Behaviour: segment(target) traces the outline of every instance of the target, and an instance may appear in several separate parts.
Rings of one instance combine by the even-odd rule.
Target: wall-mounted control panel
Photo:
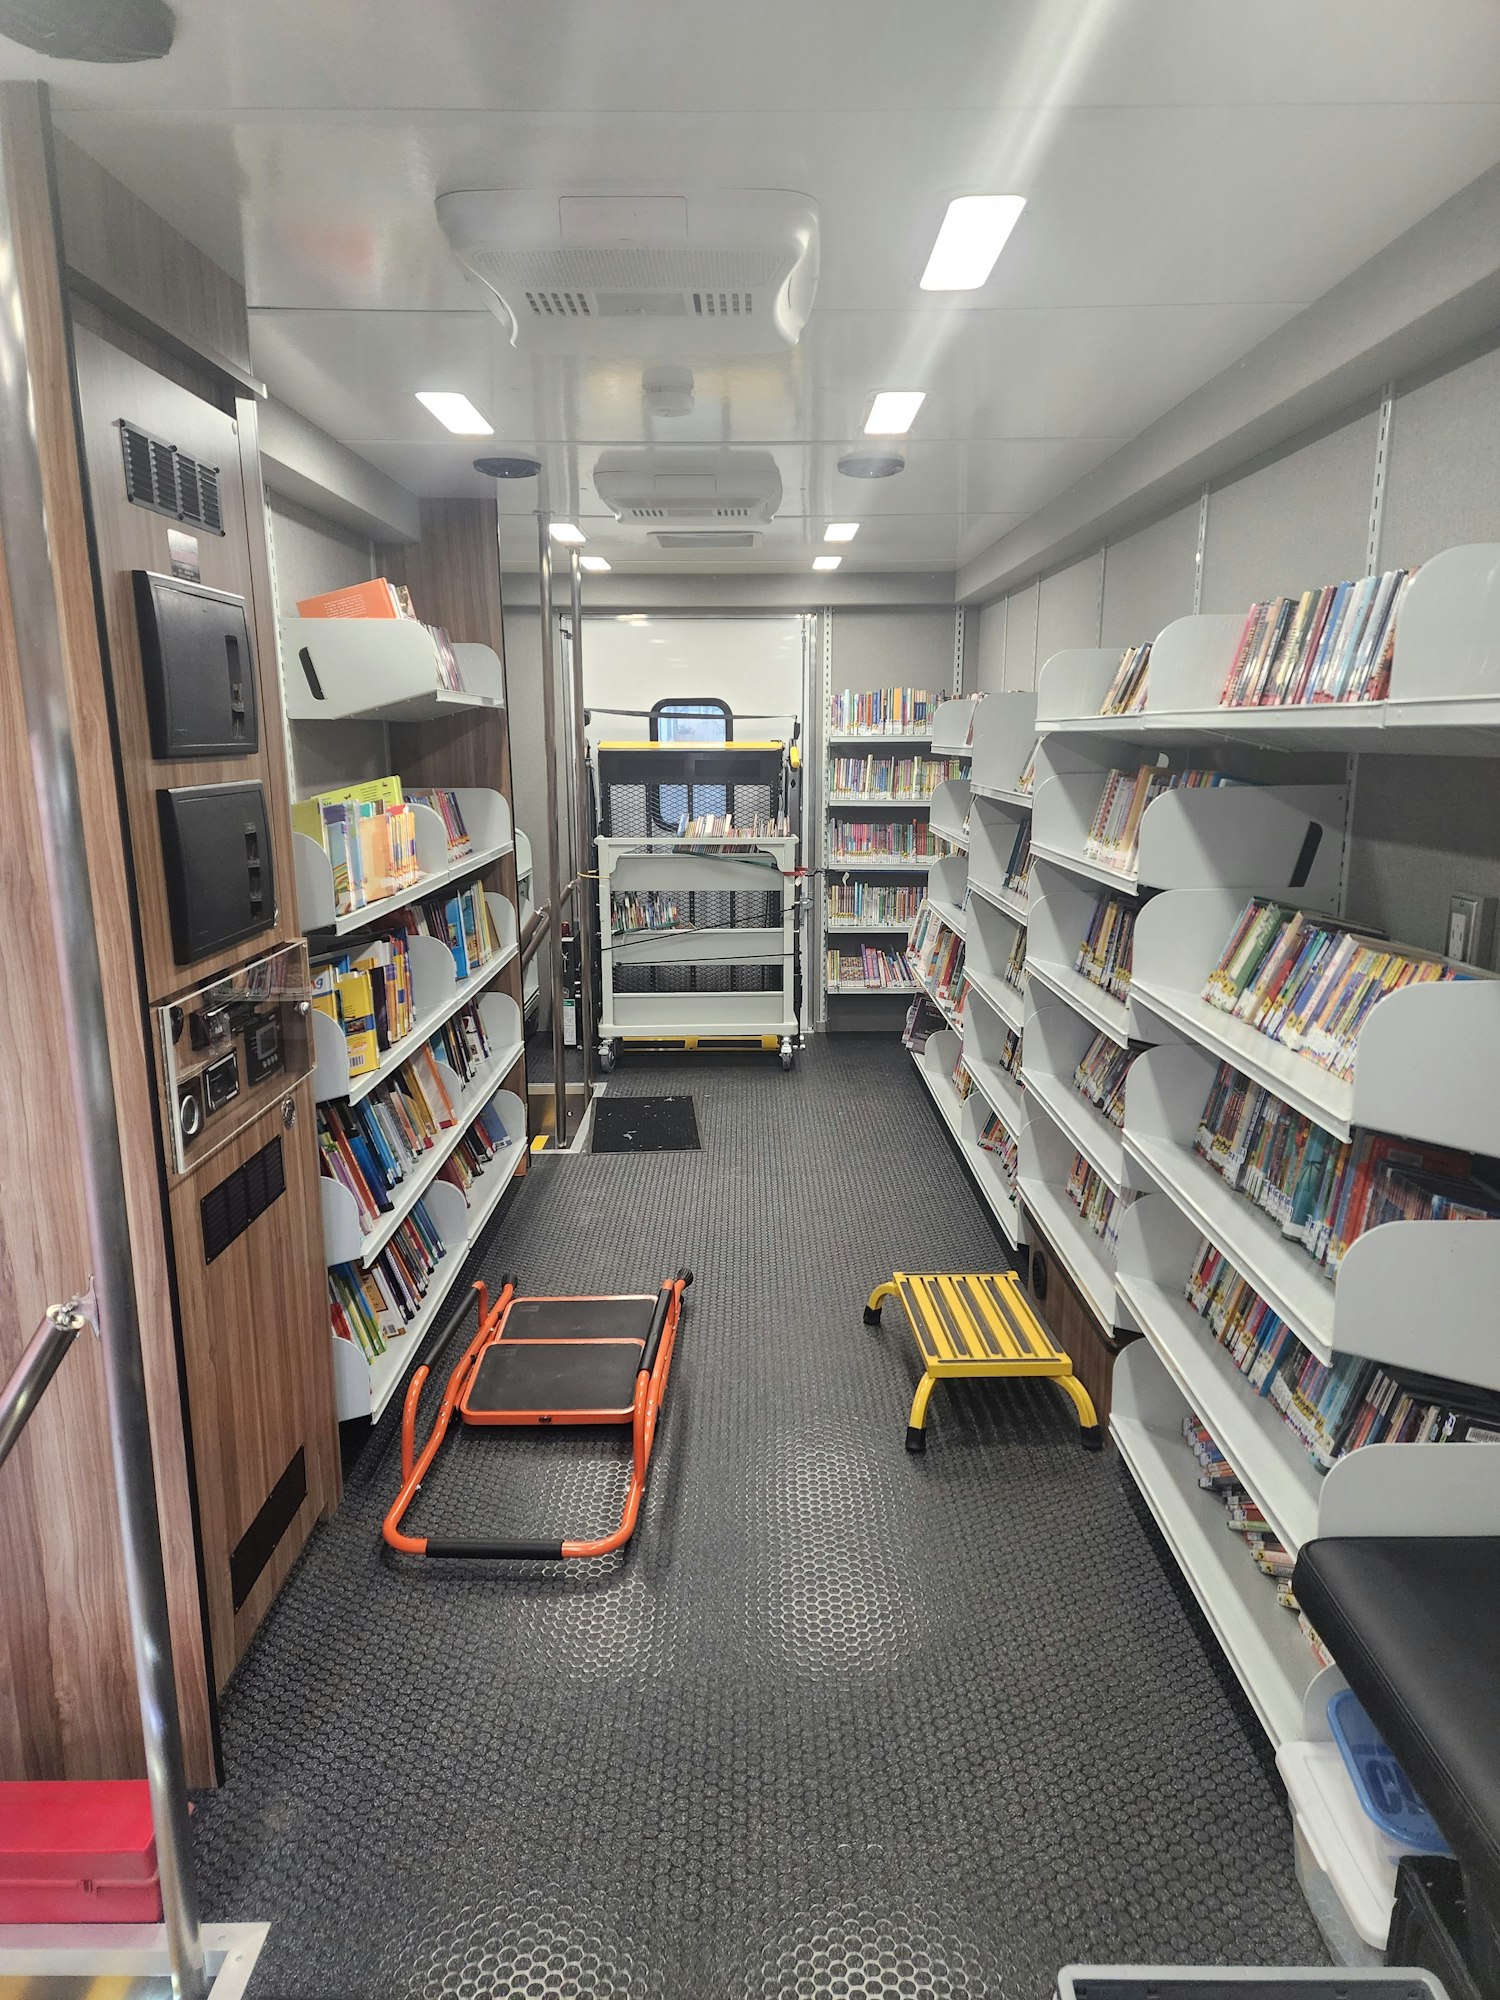
[[[240,1131],[274,1099],[287,1097],[312,1067],[309,979],[305,946],[298,942],[154,1010],[171,1169],[184,1174]]]
[[[139,569],[131,577],[152,754],[158,761],[243,757],[255,753],[259,745],[258,708],[255,663],[244,598],[170,576]]]

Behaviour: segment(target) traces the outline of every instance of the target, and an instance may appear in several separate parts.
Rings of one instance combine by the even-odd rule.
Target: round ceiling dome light
[[[540,461],[524,454],[479,457],[472,462],[475,470],[490,477],[501,480],[524,480],[536,477],[541,471]]]
[[[865,450],[858,450],[848,453],[837,461],[837,470],[846,477],[865,479],[887,478],[898,474],[905,469],[905,458],[896,453]]]
[[[0,34],[42,55],[60,59],[96,63],[126,63],[159,59],[169,54],[175,37],[176,19],[166,0],[0,0]]]

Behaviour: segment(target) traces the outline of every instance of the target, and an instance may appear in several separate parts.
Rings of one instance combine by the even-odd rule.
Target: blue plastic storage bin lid
[[[1364,1812],[1384,1834],[1410,1851],[1427,1854],[1448,1854],[1452,1852],[1432,1816],[1352,1689],[1344,1688],[1330,1698],[1327,1710],[1332,1735],[1348,1770]]]

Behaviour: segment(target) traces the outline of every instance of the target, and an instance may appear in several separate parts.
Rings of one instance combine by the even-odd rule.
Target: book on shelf
[[[1229,1260],[1203,1238],[1187,1276],[1184,1294],[1217,1343],[1227,1352],[1250,1389],[1269,1403],[1298,1438],[1313,1465],[1323,1474],[1350,1451],[1381,1442],[1434,1443],[1489,1438],[1500,1399],[1460,1390],[1458,1407],[1444,1400],[1440,1386],[1405,1382],[1402,1371],[1354,1355],[1338,1354],[1326,1363],[1310,1352]],[[1476,1405],[1491,1415],[1487,1426],[1472,1414]]]
[[[873,926],[911,925],[917,915],[925,892],[915,885],[883,885],[857,881],[830,883],[827,888],[827,919],[830,924],[845,925],[863,923]]]
[[[827,979],[830,986],[860,987],[870,990],[907,990],[913,985],[912,970],[905,954],[866,947],[857,952],[841,952],[831,947],[827,954]]]
[[[828,791],[835,798],[890,798],[917,803],[927,800],[940,784],[961,774],[963,765],[958,761],[914,756],[899,757],[871,754],[863,756],[830,758],[828,768]]]
[[[680,817],[676,837],[690,839],[767,839],[792,837],[793,829],[789,815],[701,814]]]
[[[1182,1435],[1198,1466],[1197,1484],[1225,1502],[1225,1526],[1241,1537],[1251,1559],[1268,1580],[1274,1600],[1295,1617],[1318,1663],[1328,1664],[1331,1657],[1301,1610],[1290,1585],[1295,1558],[1274,1533],[1263,1512],[1245,1489],[1214,1438],[1193,1412],[1182,1422]]]
[[[1359,1031],[1371,1008],[1388,993],[1407,985],[1476,977],[1473,970],[1431,954],[1369,938],[1333,920],[1304,913],[1262,898],[1252,898],[1245,906],[1203,988],[1203,999],[1298,1054],[1345,1080],[1352,1074]]]
[[[854,864],[870,860],[923,866],[943,856],[948,850],[926,821],[885,821],[855,822],[840,819],[830,822],[830,865]]]
[[[297,613],[301,618],[365,619],[394,620],[413,615],[403,605],[397,588],[383,576],[362,583],[315,595],[297,602]]]
[[[452,1247],[445,1241],[424,1198],[417,1201],[367,1268],[351,1262],[330,1267],[328,1277],[331,1329],[335,1337],[352,1340],[370,1362],[386,1352],[390,1341],[403,1335],[424,1307],[436,1271]],[[458,1189],[471,1207],[471,1191],[499,1152],[514,1142],[494,1104],[486,1106],[440,1170],[438,1177]]]
[[[1388,695],[1397,617],[1415,569],[1399,569],[1303,592],[1300,598],[1280,597],[1250,606],[1219,700],[1224,706],[1273,706],[1346,703],[1381,700]]]
[[[405,796],[407,803],[424,805],[438,814],[443,821],[447,837],[450,862],[455,862],[472,853],[473,845],[455,789],[440,787],[407,787]]]
[[[611,936],[618,937],[639,932],[667,931],[693,927],[683,915],[676,894],[668,890],[626,892],[612,891],[610,900]]]
[[[1126,1079],[1134,1058],[1131,1052],[1105,1033],[1100,1032],[1095,1035],[1076,1066],[1072,1078],[1074,1088],[1112,1125],[1122,1129],[1124,1121]]]
[[[919,992],[909,1007],[902,1035],[903,1045],[915,1054],[920,1054],[933,1033],[950,1029],[951,1024],[927,993]]]
[[[1133,904],[1111,893],[1095,899],[1090,919],[1075,959],[1075,970],[1088,980],[1123,1002],[1128,996],[1132,958],[1135,909]]]
[[[1004,1033],[998,1060],[998,1066],[1002,1072],[1018,1080],[1021,1074],[1022,1050],[1022,1039],[1020,1033],[1008,1028]]]
[[[1135,1198],[1134,1190],[1118,1196],[1083,1154],[1075,1151],[1069,1169],[1066,1192],[1087,1228],[1102,1239],[1112,1254],[1116,1246],[1121,1215]]]
[[[1007,891],[1023,899],[1028,899],[1032,864],[1031,841],[1031,822],[1029,816],[1017,826],[1009,856],[1004,866],[1003,883]]]
[[[1027,937],[1024,931],[1018,930],[1013,940],[1002,975],[1004,983],[1023,994],[1026,990],[1026,967]]]
[[[910,688],[888,688],[867,691],[845,690],[832,696],[829,717],[829,733],[895,733],[900,730],[925,730],[941,695],[929,691]]]
[[[1109,770],[1084,845],[1085,857],[1127,873],[1136,866],[1141,820],[1148,805],[1157,797],[1170,790],[1189,788],[1210,788],[1231,782],[1218,772],[1198,769],[1171,771],[1144,764],[1134,774],[1116,769]]]
[[[926,903],[923,907],[914,928],[907,956],[918,978],[935,991],[941,999],[955,998],[954,987],[963,970],[966,943],[948,924],[933,905]]]
[[[1368,1229],[1393,1220],[1473,1220],[1500,1217],[1500,1192],[1479,1176],[1470,1157],[1461,1151],[1360,1129],[1351,1140],[1341,1141],[1226,1062],[1218,1064],[1194,1137],[1195,1151],[1227,1184],[1269,1215],[1283,1234],[1332,1277],[1351,1243]]]
[[[447,944],[453,955],[456,975],[461,980],[479,971],[496,958],[501,949],[500,937],[482,885],[477,880],[450,894],[431,896],[407,905],[382,920],[382,928],[388,934],[427,935]]]
[[[1035,770],[1037,757],[1040,749],[1040,738],[1033,745],[1027,760],[1016,781],[1015,790],[1018,795],[1031,795],[1034,789]]]
[[[312,1005],[339,1025],[345,1036],[350,1077],[357,1077],[377,1068],[382,1055],[412,1032],[416,1017],[407,937],[398,933],[351,944],[343,951],[313,954],[310,958]]]
[[[967,1064],[961,1044],[952,1069],[951,1078],[960,1102],[966,1101],[973,1089],[973,1079]]]
[[[1003,1182],[1012,1201],[1016,1198],[1018,1166],[1018,1143],[997,1114],[991,1111],[979,1131],[977,1141],[980,1148],[994,1157],[999,1165]]]
[[[320,794],[293,804],[293,828],[319,844],[328,855],[332,877],[335,915],[341,916],[390,897],[419,882],[422,875],[417,857],[415,823],[410,804],[403,799],[400,779],[392,776]]]
[[[1101,717],[1141,714],[1146,706],[1149,660],[1152,642],[1148,641],[1126,649],[1097,712]]]

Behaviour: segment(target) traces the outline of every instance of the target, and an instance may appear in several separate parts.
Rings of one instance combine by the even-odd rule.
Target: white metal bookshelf
[[[432,1274],[423,1307],[401,1334],[387,1335],[386,1352],[369,1360],[355,1342],[336,1337],[333,1342],[339,1421],[360,1417],[379,1418],[439,1317],[467,1259],[524,1159],[526,1114],[519,1097],[509,1090],[492,1090],[486,1101],[492,1103],[511,1139],[472,1184],[468,1197],[445,1180],[431,1181],[422,1198],[446,1249]]]
[[[1293,1553],[1314,1536],[1498,1532],[1500,1490],[1483,1452],[1442,1444],[1365,1445],[1321,1473],[1272,1400],[1258,1393],[1186,1298],[1186,1281],[1205,1238],[1227,1258],[1320,1361],[1356,1354],[1386,1366],[1500,1392],[1500,1354],[1490,1332],[1500,1286],[1500,1222],[1389,1222],[1357,1237],[1332,1278],[1193,1148],[1218,1062],[1227,1061],[1341,1140],[1361,1127],[1494,1156],[1500,1149],[1500,979],[1481,977],[1387,993],[1362,1021],[1350,1076],[1340,1078],[1208,1004],[1201,992],[1250,893],[1271,894],[1308,911],[1338,911],[1351,783],[1328,783],[1329,754],[1500,755],[1500,544],[1449,549],[1420,569],[1398,615],[1389,697],[1382,702],[1236,710],[1218,702],[1244,622],[1242,615],[1180,618],[1154,640],[1143,713],[1103,718],[1096,712],[1120,662],[1113,648],[1059,653],[1042,667],[1036,699],[1035,883],[1029,909],[1021,1200],[1102,1323],[1141,1333],[1114,1360],[1111,1429],[1121,1454],[1273,1744],[1300,1830],[1366,1941],[1383,1939],[1394,1882],[1329,1740],[1324,1708],[1337,1671],[1325,1669],[1199,1478],[1181,1426],[1191,1412],[1207,1429],[1280,1540]],[[1264,780],[1163,793],[1145,810],[1134,868],[1114,871],[1085,850],[1104,775],[1161,756]],[[1103,993],[1073,969],[1096,895],[1139,897],[1128,1002]],[[976,817],[982,803],[1017,806],[1016,788],[983,772],[975,756],[969,963],[978,996],[987,946],[993,971],[997,848]],[[1120,1133],[1072,1088],[1072,1068],[1096,1028],[1135,1050]],[[1124,1196],[1114,1256],[1084,1228],[1062,1185],[1074,1150]],[[976,1088],[997,1087],[992,1071],[975,1067]],[[976,725],[976,752],[990,724],[984,703]]]
[[[864,813],[870,819],[915,824],[924,820],[932,827],[940,796],[946,809],[951,781],[946,781],[930,792],[833,791],[830,762],[825,764],[822,809],[824,890],[820,936],[828,939],[861,938],[874,942],[910,938],[910,925],[831,918],[828,913],[828,888],[836,876],[859,881],[871,876],[906,876],[914,885],[928,876],[934,857],[927,855],[906,859],[842,852],[837,841],[839,823]],[[936,747],[948,710],[970,710],[970,703],[940,702],[922,725],[906,730],[863,730],[828,727],[823,741],[828,758],[884,748],[933,760],[968,754],[966,748]],[[818,971],[825,998],[911,997],[922,989],[919,984],[896,984],[829,978],[825,956]],[[962,833],[962,812],[956,829]]]
[[[331,1335],[339,1419],[379,1417],[436,1322],[470,1252],[526,1156],[526,1109],[519,1096],[504,1087],[523,1052],[523,1033],[517,1004],[492,984],[517,956],[520,917],[507,897],[485,892],[500,948],[486,963],[460,978],[451,949],[440,939],[414,934],[408,942],[416,1019],[409,1034],[382,1054],[376,1069],[352,1077],[340,1024],[314,1012],[314,1100],[357,1105],[424,1047],[468,1004],[478,1008],[492,1052],[468,1086],[439,1062],[457,1117],[397,1185],[391,1210],[367,1236],[361,1232],[353,1199],[342,1185],[322,1176],[319,1182],[326,1262],[364,1264],[376,1257],[420,1198],[445,1246],[417,1315],[372,1361],[354,1341]],[[290,726],[358,720],[396,726],[438,720],[454,723],[505,708],[504,668],[488,646],[457,641],[451,645],[463,687],[447,686],[438,643],[427,626],[410,619],[292,619],[282,621],[279,634],[287,721]],[[471,842],[467,854],[452,855],[442,815],[420,802],[411,803],[419,877],[399,892],[342,914],[336,910],[331,860],[319,841],[294,831],[293,854],[299,924],[310,936],[345,938],[418,901],[457,890],[514,850],[510,805],[499,789],[458,785],[453,790]],[[465,1193],[437,1175],[486,1104],[498,1110],[509,1140]],[[320,737],[320,763],[327,764],[333,734]]]
[[[519,1010],[508,994],[489,994],[478,1003],[487,1038],[494,1052],[467,1082],[439,1058],[434,1065],[456,1113],[454,1121],[408,1169],[392,1194],[392,1204],[367,1231],[361,1226],[354,1198],[341,1182],[325,1177],[321,1184],[326,1262],[331,1265],[357,1262],[367,1265],[386,1245],[429,1187],[486,1105],[499,1091],[522,1053],[523,1037]]]
[[[344,618],[282,620],[281,639],[287,718],[290,722],[361,720],[408,722],[460,716],[466,711],[504,707],[503,668],[497,655],[487,646],[455,641],[452,648],[464,685],[461,690],[443,685],[437,643],[426,625],[410,619]]]
[[[464,978],[458,977],[452,949],[440,939],[416,934],[408,939],[415,1017],[411,1031],[389,1046],[374,1068],[353,1076],[349,1069],[347,1040],[339,1024],[321,1011],[314,1010],[314,1099],[318,1102],[340,1099],[356,1104],[439,1031],[455,1014],[476,998],[515,957],[517,948],[517,918],[507,899],[487,891],[486,899],[500,942],[500,950]]]
[[[1500,1347],[1489,1334],[1489,1316],[1500,1290],[1500,1221],[1386,1223],[1357,1237],[1332,1278],[1256,1204],[1235,1190],[1194,1150],[1194,1137],[1217,1065],[1196,1045],[1184,1044],[1148,1049],[1131,1069],[1123,1144],[1140,1185],[1162,1191],[1197,1237],[1210,1240],[1320,1360],[1347,1353],[1500,1392]],[[1179,1272],[1161,1271],[1164,1281],[1182,1281],[1187,1265]],[[1432,1312],[1433,1298],[1442,1299],[1442,1312]]]
[[[513,841],[509,808],[501,793],[485,788],[455,786],[454,791],[470,837],[470,851],[458,857],[451,856],[446,826],[437,811],[417,801],[412,804],[419,875],[416,881],[389,896],[340,914],[336,909],[331,859],[325,847],[309,835],[294,831],[293,841],[299,920],[303,933],[328,932],[343,936],[412,903],[460,883],[512,851]]]

